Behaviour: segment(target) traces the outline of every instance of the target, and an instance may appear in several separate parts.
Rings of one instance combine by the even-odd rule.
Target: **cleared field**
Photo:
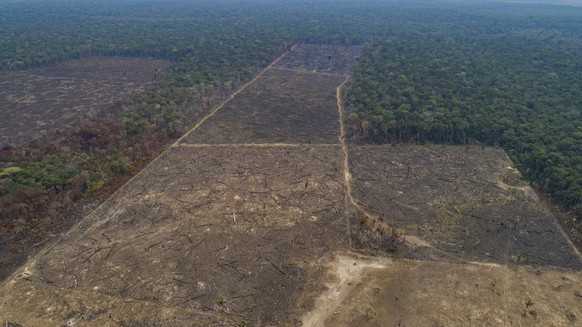
[[[4,319],[38,325],[46,314],[45,309],[51,307],[50,316],[55,325],[73,316],[92,314],[90,325],[99,326],[117,320],[130,325],[152,323],[140,311],[131,314],[115,311],[116,299],[147,302],[188,314],[191,326],[202,322],[205,315],[212,314],[214,321],[222,321],[230,325],[245,322],[280,325],[289,325],[289,316],[310,306],[310,299],[301,296],[317,289],[318,275],[325,271],[323,266],[314,265],[320,257],[345,246],[347,241],[343,201],[343,185],[338,182],[341,170],[337,163],[341,154],[340,147],[312,148],[203,148],[197,149],[178,147],[168,152],[57,244],[41,255],[20,278],[24,278],[23,289],[9,291],[24,297],[7,301],[0,310]],[[102,299],[96,302],[88,301],[86,295]],[[159,316],[154,322],[171,323]]]
[[[203,125],[193,133],[184,138],[183,142],[192,144],[261,143],[292,143],[305,144],[326,143],[330,144],[338,142],[339,125],[336,95],[336,89],[346,77],[270,69],[266,72],[213,116]]]
[[[414,235],[421,238],[445,253],[447,257],[470,261],[559,266],[581,269],[582,263],[567,239],[560,230],[552,214],[540,204],[534,191],[521,180],[519,174],[505,153],[501,149],[473,146],[462,147],[438,146],[375,146],[363,147],[353,146],[350,153],[353,182],[353,196],[363,208],[387,224],[403,230],[405,234]]]
[[[64,126],[93,111],[107,109],[128,96],[140,93],[154,80],[155,75],[160,73],[170,64],[166,61],[115,57],[89,57],[23,72],[0,72],[0,113],[3,117],[0,121],[0,141],[11,143],[19,143],[28,141],[53,130]]]
[[[296,48],[274,65],[275,68],[308,71],[323,73],[345,75],[349,75],[363,46],[351,45],[335,45],[313,44],[302,44]]]

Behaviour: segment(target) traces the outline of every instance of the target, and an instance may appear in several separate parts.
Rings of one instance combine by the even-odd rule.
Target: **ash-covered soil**
[[[84,115],[111,107],[117,102],[144,91],[169,65],[167,61],[132,58],[107,57],[88,57],[21,72],[0,72],[0,112],[3,118],[0,122],[0,142],[17,143],[25,142],[64,126],[73,123]]]
[[[417,236],[429,242],[436,248],[445,252],[449,258],[472,261],[558,266],[581,269],[582,263],[579,256],[562,232],[551,212],[541,205],[535,193],[520,180],[519,173],[502,149],[474,146],[352,146],[350,153],[351,172],[353,177],[353,196],[362,207],[382,221],[401,230],[406,234]]]
[[[329,144],[338,143],[339,124],[336,94],[336,89],[346,77],[271,69],[262,75],[213,116],[203,125],[184,139],[184,143],[200,144],[249,143],[293,143],[304,144],[325,143]]]
[[[181,310],[193,316],[200,313],[216,315],[231,325],[246,322],[280,325],[288,325],[291,314],[312,305],[302,295],[316,290],[319,269],[312,267],[318,259],[344,247],[347,241],[343,202],[343,186],[339,181],[341,168],[338,164],[341,151],[339,146],[322,148],[195,148],[176,147],[166,153],[55,245],[51,247],[30,265],[19,279],[24,282],[17,302],[9,301],[1,310],[16,309],[25,316],[2,314],[11,320],[40,321],[46,307],[52,307],[49,315],[56,323],[82,312],[73,310],[79,302],[85,303],[84,311],[94,313],[90,325],[98,326],[112,320],[124,321],[132,325],[143,323],[140,316],[118,314],[106,298],[123,298]],[[97,303],[89,303],[82,294],[89,294],[105,300]],[[69,291],[80,296],[59,297]],[[46,288],[62,290],[53,293]],[[164,318],[155,322],[168,323]]]
[[[358,56],[362,49],[361,45],[336,45],[314,44],[303,44],[297,47],[281,60],[275,64],[275,68],[309,71],[313,72],[343,75],[349,75],[357,60]]]

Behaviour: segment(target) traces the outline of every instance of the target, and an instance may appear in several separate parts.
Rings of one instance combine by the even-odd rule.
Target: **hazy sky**
[[[582,6],[582,0],[508,0],[506,1],[501,1],[503,2],[524,3],[545,3],[550,4],[567,5]]]

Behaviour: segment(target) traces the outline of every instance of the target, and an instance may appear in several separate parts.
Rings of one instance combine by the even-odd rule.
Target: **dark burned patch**
[[[27,72],[33,75],[48,77],[79,79],[89,79],[99,81],[110,80],[141,84],[149,82],[158,78],[169,65],[169,61],[140,58],[116,57],[96,57],[94,56],[68,61],[45,67],[33,69]]]
[[[344,75],[349,75],[363,46],[349,45],[335,45],[313,44],[302,44],[297,46],[288,54],[278,62],[276,63],[275,67],[280,68],[299,70],[312,71],[322,73],[330,73]]]
[[[488,262],[562,266],[580,269],[582,264],[568,241],[558,228],[554,217],[540,206],[538,200],[523,187],[513,188],[502,182],[517,174],[504,152],[500,149],[476,147],[424,147],[414,146],[384,147],[356,147],[351,150],[351,167],[354,180],[353,195],[365,210],[391,226],[402,230],[404,234],[414,235],[430,242],[435,248],[443,251],[449,256],[465,260],[474,260]]]
[[[80,290],[116,298],[125,298],[179,308],[191,312],[205,312],[233,318],[231,324],[243,321],[260,321],[264,324],[285,325],[292,312],[308,304],[301,296],[316,287],[318,269],[312,267],[318,258],[346,245],[343,187],[339,182],[341,151],[340,147],[248,148],[194,148],[177,147],[168,152],[97,211],[47,253],[38,258],[29,279],[39,288],[47,287],[68,290]]]
[[[130,58],[112,58],[89,57],[62,63],[47,67],[20,72],[0,72],[0,105],[2,116],[0,123],[0,141],[11,143],[18,143],[30,140],[72,123],[88,113],[109,108],[126,97],[142,92],[170,64],[166,61]]]
[[[199,128],[184,139],[184,143],[206,143],[210,144],[241,143],[298,143],[302,144],[331,143],[338,143],[339,126],[336,93],[336,88],[344,81],[343,77],[298,72],[275,70],[269,70],[226,105]]]
[[[560,231],[554,217],[545,212],[537,211],[531,204],[524,201],[514,201],[498,206],[486,206],[467,211],[463,217],[459,233],[467,235],[462,245],[464,254],[477,260],[483,260],[483,256],[490,258],[494,261],[500,262],[507,261],[515,265],[523,264],[561,266],[582,269],[582,264],[574,253],[572,248]]]

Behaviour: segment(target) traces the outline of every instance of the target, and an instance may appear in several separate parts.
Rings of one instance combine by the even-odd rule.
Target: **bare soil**
[[[346,245],[342,187],[339,181],[340,168],[337,163],[341,153],[339,147],[315,148],[193,148],[177,147],[165,154],[55,245],[47,249],[29,268],[27,296],[12,304],[24,309],[30,299],[32,306],[22,312],[36,312],[53,300],[55,322],[75,313],[69,309],[75,305],[52,297],[38,304],[38,293],[31,289],[50,287],[73,292],[83,290],[109,297],[151,302],[164,306],[181,308],[195,316],[197,312],[211,313],[228,320],[232,324],[244,322],[284,325],[304,291],[316,288],[318,270],[311,267],[317,259]],[[109,319],[111,307],[86,303],[86,310],[94,312],[104,311],[103,317],[94,317],[96,326]],[[138,324],[138,317],[116,316],[113,318]],[[71,302],[85,301],[71,296]],[[20,320],[23,316],[10,316],[12,320]]]
[[[318,143],[337,143],[339,130],[338,112],[335,89],[346,77],[334,76],[301,72],[270,69],[262,75],[212,117],[194,133],[184,139],[184,143],[198,144],[253,143],[297,143],[301,144]]]
[[[551,212],[540,203],[531,188],[525,186],[509,158],[501,149],[476,146],[353,146],[350,153],[353,182],[353,195],[358,203],[384,223],[402,230],[404,234],[417,236],[431,243],[433,247],[443,251],[448,258],[470,261],[560,266],[581,269],[582,265],[579,255],[562,232]],[[511,183],[516,186],[507,185],[504,181]]]
[[[394,260],[384,268],[368,269],[361,282],[357,283],[351,293],[325,322],[325,326],[376,326],[380,327],[425,326],[579,326],[582,318],[582,281],[579,273],[557,268],[548,268],[538,269],[527,266],[516,268],[493,264],[454,264],[438,262],[424,262],[404,260]],[[359,264],[357,256],[351,260]],[[331,270],[332,276],[338,274]],[[337,265],[338,259],[331,264]]]
[[[64,126],[69,125],[85,115],[113,107],[115,103],[144,91],[169,65],[168,61],[119,57],[88,57],[41,68],[37,68],[20,72],[0,72],[0,112],[2,116],[0,123],[0,141],[7,143],[18,143],[25,142]]]
[[[582,281],[579,256],[553,221],[553,217],[531,194],[502,150],[482,147],[348,146],[340,120],[342,107],[339,88],[344,79],[321,73],[316,84],[311,80],[313,73],[295,72],[269,67],[169,149],[66,235],[46,248],[0,285],[0,315],[5,322],[30,326],[458,326],[491,325],[522,326],[576,326],[582,317]],[[276,128],[247,117],[260,103],[247,103],[237,98],[273,99],[286,91],[305,87],[291,83],[313,83],[303,91],[306,98],[333,100],[328,94],[335,94],[336,115],[328,114],[329,124],[335,124],[335,137],[306,144],[299,143],[293,130],[270,132]],[[240,120],[253,130],[239,138],[244,129],[227,129]],[[270,80],[288,84],[284,87],[264,82]],[[323,126],[325,119],[321,117],[315,124]],[[228,120],[220,114],[230,111]]]

